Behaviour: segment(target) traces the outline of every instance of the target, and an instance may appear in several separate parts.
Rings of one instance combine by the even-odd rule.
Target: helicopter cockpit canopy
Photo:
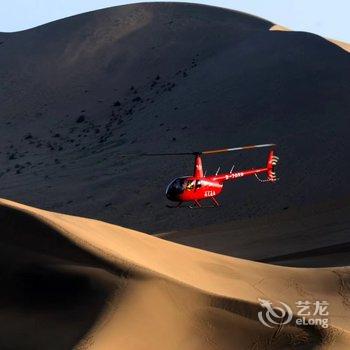
[[[178,196],[182,194],[185,190],[190,191],[194,190],[197,188],[201,187],[201,181],[199,180],[193,179],[186,177],[181,177],[173,180],[168,186],[166,190],[166,195],[168,199],[173,200],[178,200]]]
[[[172,181],[168,186],[166,190],[166,195],[168,199],[173,200],[177,200],[179,195],[186,189],[187,183],[187,177],[180,177],[182,178],[177,178]]]

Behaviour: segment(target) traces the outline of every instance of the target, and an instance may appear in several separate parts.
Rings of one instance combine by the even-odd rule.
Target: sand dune
[[[272,215],[228,222],[219,222],[213,225],[209,225],[199,228],[177,231],[176,230],[158,235],[158,236],[171,241],[227,255],[258,261],[272,262],[284,265],[298,267],[350,266],[350,247],[349,243],[350,221],[350,202],[348,198],[343,198],[333,202],[326,201],[320,204],[301,208],[286,208],[283,212]]]
[[[350,268],[288,268],[247,261],[184,246],[104,222],[45,211],[3,199],[0,203],[1,259],[1,269],[3,276],[2,300],[7,300],[5,312],[1,314],[0,343],[6,349],[36,349],[40,348],[61,349],[109,349],[113,348],[134,349],[263,349],[346,349],[350,346],[349,289]],[[257,314],[260,309],[258,298],[289,303],[296,317],[295,302],[299,300],[327,300],[330,304],[330,327],[326,329],[316,326],[297,327],[291,324],[276,329],[263,326],[257,319]]]
[[[137,350],[348,349],[350,345],[350,273],[349,242],[349,167],[350,55],[325,39],[310,33],[275,31],[281,28],[266,20],[235,11],[186,3],[143,3],[105,9],[72,17],[18,33],[0,33],[0,79],[4,87],[0,96],[0,195],[12,200],[0,200],[0,306],[0,350],[112,349]],[[277,142],[280,157],[279,182],[273,187],[250,179],[229,184],[220,198],[223,207],[212,210],[171,210],[166,207],[164,188],[173,177],[192,172],[192,159],[116,158],[118,152],[170,152],[218,148],[265,142]],[[329,301],[329,328],[295,325],[298,318],[296,301]],[[220,165],[224,169],[250,167],[266,163],[266,154],[257,152],[230,157],[205,157],[204,164],[210,174]],[[291,321],[285,325],[266,327],[257,319],[258,312],[265,312],[258,299],[270,300],[277,307],[282,301],[291,307]],[[22,205],[12,201],[23,202],[46,210]],[[287,267],[266,264],[261,261],[293,266]],[[161,236],[154,237],[129,228]],[[96,218],[100,221],[65,214]]]
[[[326,39],[337,45],[343,49],[348,52],[350,52],[350,44],[339,40],[328,38]],[[275,24],[269,29],[272,31],[289,31],[292,30],[288,28],[277,24]]]
[[[350,107],[350,55],[324,39],[312,33],[271,31],[272,22],[243,13],[209,6],[181,3],[142,3],[105,9],[70,17],[19,33],[0,33],[0,79],[5,87],[0,95],[0,196],[49,210],[90,217],[153,234],[175,230],[194,229],[259,216],[282,213],[285,208],[297,208],[350,195],[349,139],[348,135]],[[219,199],[222,204],[221,210],[190,212],[182,209],[176,213],[166,208],[165,187],[175,177],[192,173],[192,157],[155,159],[138,158],[120,159],[115,153],[144,152],[173,152],[218,148],[265,142],[277,143],[281,161],[278,170],[280,181],[274,186],[260,183],[253,178],[228,184]],[[237,169],[265,164],[266,153],[258,152],[205,157],[203,161],[208,174],[214,173],[219,165],[223,171],[229,170],[234,162]]]

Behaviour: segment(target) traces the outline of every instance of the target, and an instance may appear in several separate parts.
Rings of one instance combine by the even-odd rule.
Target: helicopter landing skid
[[[213,203],[213,205],[210,205],[204,206],[197,200],[195,200],[193,205],[190,205],[182,206],[183,202],[180,202],[176,205],[175,206],[167,205],[168,208],[184,208],[195,209],[199,209],[216,208],[220,206],[220,205],[217,200],[213,197],[210,197],[210,198]]]
[[[213,205],[204,206],[202,205],[199,207],[195,205],[191,205],[187,207],[190,209],[206,209],[213,208],[217,208],[217,206]]]
[[[192,209],[199,209],[212,208],[216,208],[220,206],[220,205],[216,199],[217,198],[211,197],[209,197],[210,199],[213,203],[213,205],[205,206],[201,205],[201,203],[197,200],[194,201],[194,204],[196,205],[190,205],[189,208]]]
[[[180,202],[176,205],[166,205],[167,208],[173,208],[171,209],[178,208],[188,208],[188,206],[182,206],[183,202]]]

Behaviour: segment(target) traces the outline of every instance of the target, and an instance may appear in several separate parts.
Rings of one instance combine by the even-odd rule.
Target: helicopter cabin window
[[[196,188],[198,188],[202,187],[202,182],[199,180],[197,180],[196,183]]]
[[[185,179],[182,179],[181,178],[177,179],[174,183],[174,186],[177,190],[182,191],[184,190],[185,186]]]

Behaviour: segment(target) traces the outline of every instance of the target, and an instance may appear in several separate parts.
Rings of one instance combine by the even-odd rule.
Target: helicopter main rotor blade
[[[145,156],[175,156],[188,155],[192,155],[196,153],[194,152],[179,152],[177,153],[144,153],[140,155]]]
[[[186,152],[164,153],[141,153],[143,152],[135,153],[123,153],[125,154],[118,153],[115,155],[123,157],[144,156],[172,156],[193,155],[207,155],[221,153],[236,151],[243,150],[248,150],[258,148],[270,147],[277,146],[274,144],[261,144],[259,145],[251,145],[239,147],[222,149],[212,150],[200,151],[190,152]]]
[[[136,156],[174,156],[189,155],[193,155],[197,153],[195,152],[188,152],[170,153],[145,153],[139,152],[141,153],[132,153],[118,154],[115,155],[125,157],[131,156],[129,157]]]
[[[232,151],[247,150],[259,148],[272,147],[277,145],[273,144],[260,144],[258,145],[251,145],[239,147],[223,149],[211,150],[199,152],[199,153],[204,154],[212,154],[230,152]]]

